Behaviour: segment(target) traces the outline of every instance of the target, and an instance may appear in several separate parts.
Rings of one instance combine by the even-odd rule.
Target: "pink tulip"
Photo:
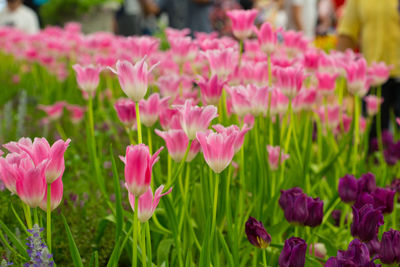
[[[396,122],[398,125],[399,127],[400,125],[400,118],[396,118]]]
[[[78,64],[73,65],[73,67],[74,71],[75,69],[77,82],[81,90],[93,96],[99,84],[99,75],[102,70],[103,69],[99,67],[95,67],[91,65],[87,66],[82,66]]]
[[[268,63],[264,62],[242,61],[241,67],[238,71],[241,80],[241,84],[253,84],[262,87],[268,84]]]
[[[304,54],[303,62],[302,62],[305,69],[309,72],[313,72],[317,70],[319,66],[319,64],[320,54],[318,50],[314,49],[308,49]]]
[[[196,56],[198,51],[198,47],[197,46],[192,40],[190,37],[172,37],[168,40],[171,46],[171,52],[173,60],[179,65],[182,65],[183,63],[193,61]]]
[[[29,146],[27,147],[32,146],[32,141],[30,138],[22,137],[16,142],[10,142],[6,144],[3,145],[3,147],[7,149],[9,152],[14,153],[20,154],[23,152],[19,147],[20,145]]]
[[[267,86],[259,87],[251,84],[246,87],[249,92],[251,107],[251,113],[255,116],[263,115],[265,116],[267,114],[269,98],[269,94],[270,90]]]
[[[240,117],[242,118],[246,115],[251,113],[252,109],[252,105],[251,101],[250,90],[249,91],[247,86],[247,88],[241,85],[237,86],[236,86],[228,88],[228,91],[231,97],[232,103],[232,111]]]
[[[109,67],[110,70],[118,76],[119,82],[122,89],[126,95],[136,103],[143,99],[147,92],[148,86],[148,81],[151,71],[155,68],[157,64],[149,68],[147,63],[145,62],[146,58],[145,56],[143,59],[138,62],[134,65],[128,61],[122,60],[117,61],[116,66],[116,70]]]
[[[368,73],[371,78],[371,85],[374,86],[378,86],[383,84],[388,80],[392,66],[388,66],[383,62],[377,63],[375,62],[374,61],[368,69]]]
[[[70,118],[72,123],[76,124],[80,122],[84,117],[86,109],[85,107],[82,107],[78,105],[73,105],[69,104],[65,106],[69,112],[70,114]]]
[[[225,133],[216,133],[209,131],[208,133],[200,132],[197,133],[197,138],[199,142],[203,152],[204,157],[207,163],[212,170],[216,173],[220,173],[229,165],[232,160],[235,150],[234,143],[236,139],[236,133],[231,133],[229,136]]]
[[[276,78],[277,78],[277,86],[280,91],[287,97],[290,99],[292,99],[299,93],[302,88],[303,81],[305,78],[305,76],[302,69],[300,68],[290,67],[286,67],[288,68],[276,68],[274,73]]]
[[[309,245],[309,254],[312,255],[313,255],[314,253],[315,257],[322,259],[326,259],[325,258],[327,254],[327,250],[324,244],[322,243],[314,243]]]
[[[326,124],[332,129],[334,129],[339,125],[340,121],[340,106],[338,105],[331,105],[326,107],[320,107],[317,112],[318,113],[322,123]]]
[[[135,103],[131,100],[127,98],[120,98],[115,102],[114,107],[120,120],[124,125],[126,128],[131,129],[136,125],[136,118]]]
[[[383,103],[383,99],[373,95],[369,95],[365,97],[364,98],[367,108],[367,112],[369,116],[373,116],[377,114],[379,109],[379,106]]]
[[[237,49],[231,48],[215,50],[209,50],[205,52],[205,55],[208,60],[212,74],[217,76],[223,80],[227,80],[229,76],[233,73],[236,68],[238,60],[239,55]]]
[[[286,49],[289,57],[295,56],[298,52],[302,53],[303,51],[307,51],[308,46],[309,42],[303,35],[301,32],[298,32],[291,30],[287,31],[285,31],[281,32],[284,42],[283,41],[284,46]]]
[[[145,193],[150,185],[153,165],[157,162],[159,158],[158,156],[161,151],[164,148],[162,147],[156,152],[151,157],[149,150],[147,146],[143,144],[137,145],[131,145],[126,148],[126,157],[120,157],[125,165],[125,179],[127,187],[129,192],[138,197]]]
[[[147,55],[148,56],[150,56],[154,54],[158,51],[160,40],[154,37],[148,36],[136,36],[132,37],[128,37],[127,40],[129,44],[132,54],[133,58],[134,61],[138,61]]]
[[[259,30],[256,27],[255,30],[261,50],[265,53],[269,54],[273,53],[276,47],[277,43],[277,35],[275,31],[272,28],[271,24],[268,22],[264,22],[261,26]]]
[[[267,145],[268,156],[269,164],[270,169],[273,171],[277,170],[279,165],[289,158],[289,155],[284,153],[282,149],[278,146],[275,146]]]
[[[165,132],[156,129],[155,131],[157,135],[164,139],[169,153],[172,159],[177,162],[181,162],[183,158],[189,143],[189,140],[184,131],[180,129],[172,129]],[[192,161],[199,151],[200,150],[200,146],[197,140],[195,138],[192,142],[188,155],[186,159],[186,163]]]
[[[249,114],[245,116],[244,115],[243,122],[244,126],[250,129],[252,129],[254,125],[255,119],[253,115]]]
[[[44,111],[47,115],[49,120],[52,121],[58,120],[62,116],[64,107],[66,103],[64,101],[60,101],[58,102],[57,102],[53,105],[38,105],[38,107],[39,109]]]
[[[35,167],[33,166],[27,170],[21,171],[22,173],[21,177],[17,180],[16,185],[16,190],[18,195],[22,201],[30,207],[35,208],[39,206],[45,194],[46,190],[46,181],[44,175],[44,164],[40,164],[39,166]]]
[[[141,122],[147,127],[151,127],[157,122],[160,112],[161,112],[168,106],[168,102],[169,97],[164,98],[160,99],[160,97],[158,93],[153,93],[153,94],[149,96],[147,100],[143,99],[139,101],[140,114]]]
[[[219,124],[215,125],[213,125],[213,128],[219,133],[227,135],[227,136],[234,135],[236,136],[234,142],[234,150],[235,154],[240,150],[244,142],[244,138],[246,133],[251,129],[246,126],[246,124],[240,131],[240,128],[236,125],[232,125],[228,127],[225,127]]]
[[[168,41],[170,38],[179,37],[184,37],[190,34],[190,29],[186,28],[182,29],[167,28],[166,30],[165,28],[165,32],[167,36]]]
[[[55,210],[60,204],[62,200],[63,194],[63,183],[61,177],[57,179],[51,184],[51,199],[50,203],[51,211]],[[40,207],[43,211],[47,211],[47,190],[45,190],[45,194],[42,200],[39,205]]]
[[[181,126],[180,112],[178,109],[174,108],[167,108],[162,112],[161,112],[159,116],[160,122],[161,127],[165,130],[174,129],[179,129],[183,128]]]
[[[230,19],[232,23],[232,30],[235,37],[240,40],[243,40],[249,37],[252,33],[254,22],[258,14],[258,10],[254,9],[250,9],[252,10],[233,10],[226,12],[226,14]]]
[[[172,129],[165,132],[160,131],[156,129],[155,132],[158,135],[162,138],[163,138],[166,143],[166,145],[169,154],[174,161],[179,162],[183,159],[186,150],[189,142],[189,140],[184,131],[179,129]]]
[[[324,95],[332,94],[334,92],[336,83],[336,79],[338,75],[336,74],[322,73],[318,72],[317,71],[316,76],[318,80],[318,90]]]
[[[302,90],[293,100],[293,110],[296,112],[303,110],[311,110],[316,101],[317,97],[317,91],[314,89],[309,89],[307,90]]]
[[[216,107],[211,105],[203,107],[195,106],[192,105],[192,101],[187,100],[184,105],[179,107],[179,109],[181,116],[181,127],[185,132],[189,140],[193,140],[196,136],[196,132],[202,132],[207,130],[212,120],[218,116]]]
[[[157,207],[162,196],[169,194],[172,190],[172,187],[166,192],[162,194],[163,188],[164,190],[164,185],[161,185],[155,192],[154,197],[153,195],[151,187],[148,187],[144,193],[139,197],[138,202],[138,217],[139,221],[143,223],[149,220],[154,213],[156,208]],[[129,201],[132,208],[134,211],[135,205],[135,197],[136,196],[131,193],[129,193]]]
[[[351,94],[356,95],[362,97],[366,95],[369,89],[369,82],[367,78],[367,64],[365,60],[366,59],[358,59],[360,60],[353,61],[346,65],[345,68],[347,73],[347,77],[348,89]]]
[[[175,74],[171,74],[169,75],[165,75],[158,78],[157,83],[156,83],[160,90],[161,95],[165,97],[170,97],[170,101],[173,101],[179,93],[179,90],[180,86],[183,86],[183,81],[184,77]]]
[[[67,139],[66,141],[60,140],[56,141],[50,148],[48,141],[44,138],[35,138],[33,144],[29,146],[23,144],[19,144],[18,147],[23,151],[29,155],[36,167],[44,162],[44,173],[47,184],[52,184],[55,180],[63,175],[65,169],[64,154],[71,140]]]
[[[10,153],[4,158],[0,157],[0,178],[3,182],[5,186],[8,190],[14,194],[17,194],[16,188],[16,184],[17,182],[21,177],[21,172],[19,167],[20,167],[21,160],[27,157],[26,153],[21,155],[20,154],[13,152],[14,153]]]
[[[207,79],[199,75],[199,79],[197,83],[199,85],[201,93],[202,99],[203,104],[207,104],[211,105],[218,106],[219,102],[225,82],[220,79],[217,78],[219,77],[215,74],[209,79]]]
[[[289,100],[280,90],[276,89],[271,91],[271,105],[270,112],[271,116],[274,116],[278,114],[284,114],[287,112],[288,108]]]

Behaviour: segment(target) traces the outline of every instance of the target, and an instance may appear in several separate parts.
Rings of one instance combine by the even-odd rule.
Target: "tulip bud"
[[[357,200],[358,186],[357,181],[355,177],[351,175],[345,175],[344,177],[339,179],[338,193],[342,201],[346,203],[351,203]]]
[[[316,243],[314,244],[310,244],[309,249],[309,253],[310,255],[314,255],[318,258],[323,259],[325,258],[327,254],[327,250],[324,244],[322,243]]]
[[[125,164],[125,178],[127,189],[131,193],[135,196],[139,197],[147,191],[151,181],[152,169],[153,165],[159,160],[158,156],[161,151],[164,148],[162,147],[156,152],[151,156],[149,152],[149,148],[143,144],[133,146],[133,145],[128,146],[126,150],[126,157],[120,157]]]
[[[148,187],[145,193],[140,196],[138,202],[138,217],[139,221],[143,223],[149,220],[153,214],[155,210],[158,205],[161,198],[163,196],[170,193],[172,191],[172,187],[166,192],[162,194],[163,188],[164,190],[164,185],[161,185],[155,192],[154,197],[153,195],[151,187]],[[133,209],[135,208],[135,196],[131,193],[129,193],[129,201],[132,208],[135,212],[137,212]]]
[[[271,241],[271,237],[270,234],[268,234],[261,221],[259,221],[252,217],[251,218],[250,216],[245,225],[245,231],[248,239],[250,243],[259,248],[264,249],[268,247]]]

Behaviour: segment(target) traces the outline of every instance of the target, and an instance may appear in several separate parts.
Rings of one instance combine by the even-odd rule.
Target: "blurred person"
[[[152,2],[153,0],[142,0],[146,2],[146,6],[152,7],[149,9],[149,13],[157,14],[165,13],[168,15],[169,23],[169,27],[178,29],[189,28],[193,34],[195,32],[205,32],[209,33],[213,30],[211,25],[210,16],[211,10],[213,6],[213,0],[155,0],[157,2]],[[155,4],[156,8],[153,8]]]
[[[260,1],[256,1],[256,8],[260,10],[259,21],[262,23],[266,21],[267,21],[277,29],[278,28],[286,29],[288,22],[287,14],[286,13],[284,7],[284,1],[282,0],[264,0]]]
[[[396,117],[400,117],[400,0],[394,0],[377,1],[373,0],[347,0],[345,4],[342,18],[339,22],[338,31],[338,41],[337,48],[342,51],[359,47],[363,55],[369,64],[373,62],[384,62],[392,67],[390,74],[390,78],[382,87],[382,96],[384,101],[381,107],[381,125],[384,130],[389,128],[390,109],[393,107]],[[373,138],[376,131],[372,130],[371,133]]]
[[[320,0],[318,3],[318,18],[317,29],[316,31],[318,35],[325,35],[333,32],[334,31],[335,19],[335,12],[332,0]]]
[[[124,0],[116,14],[116,19],[115,32],[120,35],[126,36],[137,35],[141,35],[142,17],[142,6],[143,2],[138,2],[144,0]]]
[[[315,31],[317,20],[317,0],[284,0],[285,11],[287,15],[288,21],[287,29],[290,30],[302,31],[307,37],[312,39],[315,35]]]
[[[0,13],[0,26],[14,27],[25,32],[29,34],[33,34],[39,32],[39,25],[38,18],[34,12],[29,8],[23,4],[23,0],[7,0],[7,6]]]
[[[230,21],[229,17],[226,15],[227,11],[236,9],[240,9],[240,4],[235,0],[214,0],[214,4],[210,15],[210,18],[213,30],[217,31],[221,36],[232,36],[232,33]]]

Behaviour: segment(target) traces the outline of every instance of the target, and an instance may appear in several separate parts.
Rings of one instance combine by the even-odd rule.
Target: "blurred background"
[[[228,10],[241,8],[246,9],[259,9],[257,24],[268,21],[277,28],[302,31],[309,38],[320,40],[325,40],[334,33],[345,0],[0,0],[0,25],[13,26],[13,19],[18,21],[17,14],[26,18],[28,12],[33,11],[38,21],[37,26],[42,28],[48,25],[54,25],[63,26],[66,22],[76,21],[81,23],[83,32],[88,33],[100,31],[111,32],[125,36],[146,34],[151,35],[156,34],[166,27],[171,27],[179,29],[188,28],[193,32],[217,32],[221,35],[230,35],[229,21],[225,14]],[[39,30],[30,25],[30,33]],[[17,11],[9,12],[13,5]],[[8,15],[8,20],[1,19]],[[21,13],[19,9],[25,9]],[[329,38],[331,45],[333,41]]]

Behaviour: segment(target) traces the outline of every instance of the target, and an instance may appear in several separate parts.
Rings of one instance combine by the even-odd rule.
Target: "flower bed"
[[[376,266],[400,263],[400,239],[398,210],[399,170],[398,127],[392,133],[371,127],[375,115],[380,126],[381,85],[388,79],[390,68],[381,63],[368,64],[361,56],[350,51],[343,53],[333,51],[328,54],[315,48],[298,32],[274,31],[267,22],[256,29],[253,25],[256,13],[252,11],[230,11],[235,39],[199,33],[192,40],[187,30],[166,29],[168,50],[159,49],[160,40],[152,37],[123,38],[104,33],[82,35],[78,24],[69,24],[64,28],[50,27],[35,35],[29,36],[12,29],[0,29],[2,105],[0,138],[3,143],[0,162],[0,200],[2,205],[0,227],[2,267],[11,262],[31,266],[102,266],[329,266]],[[370,142],[371,132],[379,136]],[[365,113],[361,109],[363,99],[366,103]]]

